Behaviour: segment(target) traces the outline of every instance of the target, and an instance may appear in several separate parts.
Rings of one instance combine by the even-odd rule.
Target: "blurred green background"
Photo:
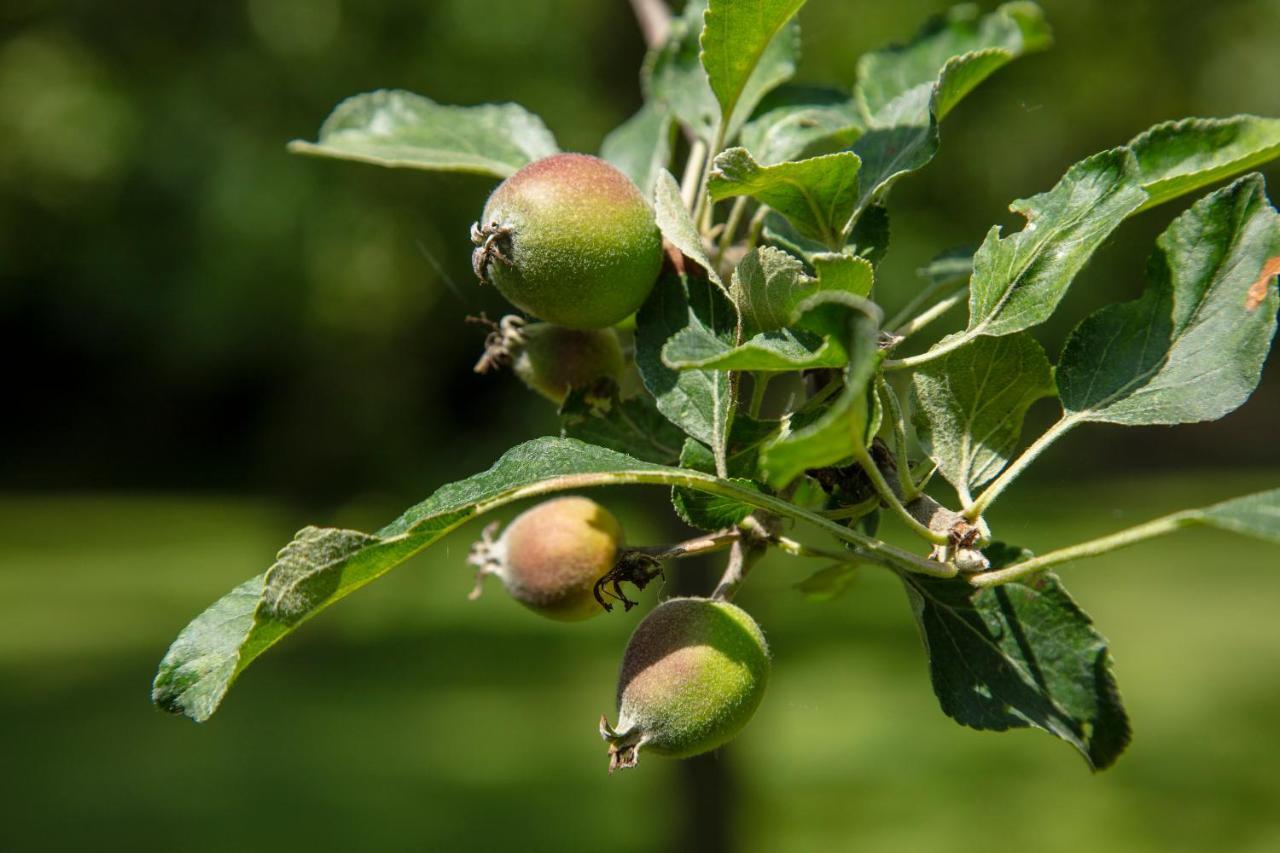
[[[483,334],[462,317],[503,306],[471,280],[467,231],[491,182],[289,157],[283,142],[308,137],[342,96],[379,87],[404,87],[450,103],[515,100],[543,117],[566,149],[589,151],[640,103],[635,74],[644,50],[623,0],[258,0],[206,4],[9,0],[0,7],[0,351],[8,378],[0,450],[0,850],[660,850],[1280,850],[1280,680],[1280,577],[1274,550],[1211,532],[1195,532],[1063,570],[1071,587],[1112,640],[1136,735],[1116,769],[1092,777],[1069,748],[1040,733],[982,734],[956,727],[937,710],[906,601],[889,575],[866,574],[842,600],[812,605],[788,588],[810,567],[774,558],[757,570],[742,597],[767,630],[778,660],[768,698],[746,735],[710,759],[676,764],[650,759],[636,771],[608,779],[594,720],[610,707],[617,659],[635,613],[568,627],[542,623],[496,593],[466,603],[468,529],[308,626],[252,668],[214,721],[201,727],[162,715],[146,703],[153,666],[184,622],[232,585],[262,569],[303,522],[374,528],[442,483],[482,469],[512,442],[556,431],[555,415],[507,377],[471,374]],[[941,154],[927,172],[904,181],[893,197],[894,244],[879,280],[891,307],[917,287],[912,271],[939,249],[979,239],[1013,199],[1049,188],[1068,165],[1167,118],[1249,112],[1280,117],[1280,0],[1048,0],[1057,48],[1011,65],[947,118]],[[1251,404],[1219,423],[1168,430],[1092,427],[1069,436],[992,515],[1001,536],[1041,550],[1177,509],[1275,485],[1279,478],[1280,369],[1272,364]],[[807,40],[800,80],[851,85],[861,52],[907,36],[943,2],[813,0],[800,16]],[[1188,200],[1132,220],[1093,261],[1041,337],[1051,351],[1093,306],[1136,295],[1152,240]],[[659,490],[604,495],[638,543],[679,535]]]

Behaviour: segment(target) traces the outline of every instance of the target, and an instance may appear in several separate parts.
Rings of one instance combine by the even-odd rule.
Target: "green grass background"
[[[164,648],[189,617],[242,578],[261,569],[298,523],[289,513],[257,502],[167,497],[0,498],[0,847],[7,850],[676,850],[690,806],[677,764],[651,757],[634,771],[609,778],[594,721],[610,707],[617,658],[637,611],[566,626],[537,619],[493,588],[477,603],[465,601],[471,578],[462,561],[475,524],[301,629],[250,669],[211,722],[201,727],[148,706],[149,679]],[[1093,776],[1069,747],[1039,732],[976,733],[945,719],[930,693],[922,648],[897,581],[871,569],[837,602],[810,603],[789,587],[818,563],[773,556],[758,568],[739,597],[762,622],[775,652],[775,674],[762,708],[741,738],[711,758],[728,773],[733,845],[747,851],[877,850],[1268,851],[1280,849],[1277,711],[1280,707],[1280,574],[1273,548],[1213,531],[1192,531],[1062,570],[1066,581],[1113,642],[1118,673],[1135,727],[1135,743],[1114,769]],[[1090,482],[1014,491],[993,515],[999,534],[1042,550],[1177,508],[1275,484],[1277,471],[1245,475]],[[636,542],[654,539],[639,505],[616,501]],[[339,522],[372,524],[379,510],[354,506]]]

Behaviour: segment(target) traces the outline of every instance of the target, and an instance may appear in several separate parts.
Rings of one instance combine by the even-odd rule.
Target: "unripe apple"
[[[614,567],[623,531],[613,515],[592,500],[577,496],[567,496],[543,502],[518,515],[495,541],[496,524],[485,530],[483,539],[474,545],[469,561],[479,569],[473,598],[479,595],[481,582],[486,575],[497,576],[514,599],[535,612],[560,621],[581,621],[604,611],[594,593],[595,583]]]
[[[607,162],[588,155],[566,153],[553,155],[529,164],[501,183],[489,197],[481,221],[472,226],[473,267],[480,280],[492,283],[513,305],[546,322],[574,329],[598,329],[618,323],[638,309],[654,285],[662,262],[662,239],[649,203],[632,180]]]
[[[603,378],[621,382],[625,361],[618,335],[612,328],[584,330],[568,329],[546,323],[525,323],[519,316],[509,315],[494,323],[484,318],[469,318],[474,322],[485,323],[492,329],[485,343],[485,352],[474,368],[481,373],[509,365],[526,386],[559,405],[571,389],[585,386]]]
[[[688,757],[715,749],[735,736],[750,719],[762,699],[770,671],[770,656],[763,633],[749,614],[729,602],[703,598],[675,598],[662,603],[637,626],[624,653],[617,694],[618,722],[615,728],[601,717],[601,736],[609,743],[610,772],[635,766],[640,750],[672,757]]]

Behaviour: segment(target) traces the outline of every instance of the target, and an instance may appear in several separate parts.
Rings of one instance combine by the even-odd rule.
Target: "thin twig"
[[[651,49],[665,42],[670,29],[671,15],[666,3],[662,0],[631,0],[631,5],[645,41]]]
[[[727,528],[674,544],[628,548],[631,552],[643,554],[658,560],[681,559],[723,550],[742,538],[744,532],[738,528]]]

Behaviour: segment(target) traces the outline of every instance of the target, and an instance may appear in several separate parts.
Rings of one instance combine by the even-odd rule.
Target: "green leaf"
[[[813,255],[810,259],[817,278],[816,290],[820,292],[838,291],[869,299],[873,287],[874,275],[873,261],[849,252],[844,253],[822,253]],[[812,295],[805,295],[801,300],[801,304],[810,299]]]
[[[693,470],[657,465],[571,439],[542,437],[509,450],[487,471],[445,486],[376,533],[309,527],[299,532],[268,571],[245,582],[210,607],[183,630],[161,662],[153,687],[153,701],[164,709],[203,721],[212,715],[237,677],[261,654],[314,615],[395,567],[472,518],[514,501],[565,490],[624,484],[644,484],[694,488],[809,523],[845,542],[912,571],[937,572],[937,566],[910,553],[862,535],[763,492]]]
[[[805,0],[710,0],[701,37],[701,60],[712,90],[718,102],[728,138],[753,110],[763,95],[792,76],[799,51],[799,27],[786,25],[803,4]]]
[[[749,491],[760,493],[761,489],[752,479],[757,473],[760,446],[778,433],[778,421],[758,420],[744,414],[735,416],[729,439],[726,467],[729,482]],[[672,504],[679,517],[692,526],[707,530],[713,530],[736,525],[754,510],[754,506],[733,498],[682,487],[673,487],[672,492]],[[693,439],[686,439],[680,458],[680,466],[713,475],[716,470],[715,458],[711,450]]]
[[[736,500],[693,490],[676,487],[672,492],[672,505],[679,518],[690,526],[709,531],[735,526],[745,519],[755,508]],[[726,481],[745,489],[758,491],[759,487],[750,480],[738,478],[727,478]]]
[[[738,307],[744,334],[751,335],[780,329],[792,322],[794,309],[799,299],[813,289],[814,281],[805,275],[801,263],[786,252],[765,247],[750,251],[742,259],[735,270],[730,290]]]
[[[844,152],[770,166],[760,166],[745,148],[731,148],[716,157],[707,188],[715,201],[737,196],[749,196],[769,206],[784,216],[804,235],[837,250],[842,246],[842,229],[852,214],[857,194],[857,178],[860,162],[855,154]]]
[[[1049,48],[1053,36],[1040,9],[1033,3],[1016,2],[1004,4],[991,14],[981,16],[976,5],[968,4],[957,6],[928,22],[910,43],[866,54],[859,63],[856,95],[868,116],[875,119],[897,112],[895,103],[906,97],[915,101],[915,92],[938,89],[936,111],[940,121],[966,95],[995,70],[1024,54]]]
[[[655,191],[655,211],[657,223],[664,237],[684,254],[699,264],[705,271],[707,276],[723,291],[725,286],[708,256],[698,230],[683,202],[678,184],[673,176],[665,169],[660,171],[657,177]]]
[[[919,368],[913,377],[918,435],[943,475],[951,482],[968,502],[968,490],[992,479],[1007,465],[1019,439],[1027,409],[1038,400],[1055,393],[1052,369],[1040,345],[1027,333],[998,338],[984,338]]]
[[[815,255],[814,263],[818,276],[817,280],[806,276],[799,262],[787,253],[773,248],[764,247],[747,253],[736,268],[731,289],[737,303],[745,334],[753,335],[762,332],[777,330],[802,321],[804,315],[817,298],[835,293],[866,297],[871,290],[873,275],[872,266],[863,259],[833,254]]]
[[[652,197],[658,176],[668,166],[672,151],[672,119],[667,112],[651,104],[646,104],[634,115],[611,132],[603,141],[600,155],[630,177],[647,197]]]
[[[961,724],[980,730],[1001,731],[1032,726],[1053,734],[1074,746],[1095,770],[1112,765],[1130,742],[1131,733],[1112,670],[1112,661],[1106,640],[1093,629],[1092,622],[1050,572],[1028,580],[977,591],[963,578],[945,580],[907,576],[902,577],[927,649],[933,686],[944,712]]]
[[[760,333],[736,347],[711,337],[683,332],[673,337],[663,349],[662,358],[665,364],[677,370],[703,369],[725,371],[788,372],[825,367],[833,368],[843,366],[847,360],[843,347],[831,339],[800,329],[781,329]]]
[[[1099,246],[1125,218],[1140,209],[1148,197],[1139,184],[1137,161],[1128,149],[1120,148],[1095,155],[1073,166],[1051,191],[1012,204],[1011,209],[1027,218],[1027,227],[1003,239],[997,226],[991,230],[974,257],[970,294],[970,318],[967,336],[1010,334],[1044,322],[1053,312],[1073,280]]]
[[[793,588],[802,593],[810,602],[825,602],[834,600],[845,593],[858,576],[860,565],[853,563],[836,563],[819,570],[803,580],[793,584]]]
[[[204,721],[215,711],[233,682],[253,660],[313,615],[373,580],[475,516],[517,499],[564,489],[627,482],[676,484],[715,480],[705,475],[646,463],[621,454],[568,439],[539,439],[510,450],[488,471],[444,487],[375,534],[310,526],[299,532],[266,573],[250,579],[219,600],[183,630],[162,661],[153,688],[153,700],[163,709]],[[714,486],[730,497],[738,492],[736,486]]]
[[[620,398],[617,383],[606,379],[588,386],[572,389],[560,408],[562,435],[623,453],[644,461],[662,464],[673,464],[678,461],[686,436],[659,412],[651,399],[643,395],[624,400]]]
[[[737,321],[733,307],[715,287],[665,271],[637,315],[636,363],[646,388],[655,399],[658,410],[687,434],[714,449],[718,462],[717,470],[724,471],[726,447],[734,406],[732,380],[728,373],[711,370],[678,371],[664,364],[661,355],[667,341],[684,330],[691,334],[713,338],[731,346],[735,340]]]
[[[753,511],[754,507],[733,499],[675,486],[672,490],[671,502],[677,514],[686,524],[705,530],[714,530],[737,525]],[[692,439],[687,439],[680,457],[680,466],[711,474],[715,474],[715,462],[711,451],[704,445]],[[749,452],[730,459],[728,467],[729,481],[742,488],[759,492],[759,487],[747,477],[753,474],[757,453]]]
[[[649,53],[642,71],[642,85],[648,101],[665,108],[684,126],[708,144],[713,140],[720,117],[720,108],[701,63],[699,38],[703,28],[703,17],[707,7],[706,0],[688,0],[681,15],[672,19],[669,35],[665,43]]]
[[[1280,155],[1280,120],[1240,115],[1223,119],[1192,118],[1156,125],[1132,141],[1129,146],[1136,156],[1143,185],[1149,196],[1145,209],[1270,161]]]
[[[816,280],[803,274],[800,263],[787,253],[766,247],[747,253],[735,271],[732,291],[739,309],[744,334],[753,336],[736,347],[731,341],[687,330],[673,337],[663,349],[663,360],[669,367],[768,372],[785,372],[822,367],[842,367],[849,359],[839,336],[830,335],[827,328],[815,322],[813,329],[802,328],[810,321],[805,315],[828,300],[846,295],[864,297],[870,292],[873,273],[869,263],[859,258],[830,254],[814,256],[819,276]]]
[[[874,432],[875,395],[870,390],[882,357],[878,337],[880,311],[874,305],[848,294],[843,304],[825,306],[844,327],[843,341],[849,360],[841,393],[821,415],[800,427],[793,429],[765,447],[761,459],[761,469],[770,485],[777,489],[783,488],[807,469],[829,465],[847,458],[857,443],[868,444]]]
[[[1053,190],[1013,204],[1011,209],[1027,218],[1028,226],[1005,238],[994,227],[975,256],[970,303],[970,322],[965,337],[1008,334],[1039,324],[1051,315],[1074,278],[1102,242],[1130,215],[1220,179],[1280,153],[1276,145],[1280,123],[1245,116],[1224,120],[1189,119],[1155,127],[1127,146],[1103,152],[1073,166]]]
[[[321,127],[317,143],[295,140],[288,145],[291,152],[363,162],[383,166],[481,174],[504,178],[529,163],[558,152],[556,142],[541,120],[516,104],[489,104],[467,107],[441,105],[417,94],[394,90],[381,90],[351,97],[338,105]]]
[[[1217,419],[1241,405],[1256,387],[1275,332],[1278,297],[1267,285],[1280,264],[1280,220],[1267,200],[1262,176],[1252,175],[1205,197],[1182,215],[1162,234],[1148,268],[1148,288],[1138,300],[1104,308],[1084,320],[1066,341],[1058,369],[1058,380],[1064,408],[1072,419],[1134,425],[1186,423]]]
[[[856,102],[841,90],[818,90],[796,87],[794,97],[781,97],[777,105],[772,105],[766,110],[762,103],[760,113],[743,126],[740,137],[741,143],[760,164],[768,165],[835,152],[853,144],[863,131],[863,123]]]
[[[1223,530],[1253,537],[1276,544],[1280,544],[1280,488],[1264,492],[1228,500],[1192,513],[1197,521]]]
[[[975,5],[964,4],[929,22],[909,44],[869,53],[860,60],[855,94],[868,130],[852,147],[863,161],[858,209],[863,209],[900,177],[931,162],[938,148],[938,124],[961,99],[995,71],[1020,56],[1047,48],[1053,38],[1039,8],[1030,2],[1007,3],[989,15],[980,16]]]

